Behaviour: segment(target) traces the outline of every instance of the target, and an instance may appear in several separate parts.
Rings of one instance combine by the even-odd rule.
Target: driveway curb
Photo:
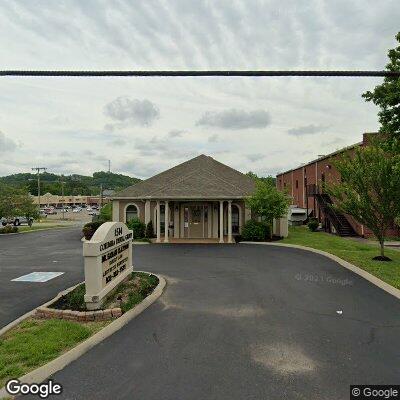
[[[68,293],[84,282],[84,281],[60,292],[52,299],[47,302],[28,312],[19,317],[2,328],[0,330],[0,337],[15,326],[24,320],[34,315],[38,308],[42,307],[46,307],[51,304],[57,300],[62,296]]]
[[[144,271],[134,271],[137,272],[142,272],[154,275],[159,279],[159,283],[152,293],[148,296],[140,303],[132,309],[128,311],[120,317],[109,324],[86,340],[75,347],[46,364],[34,370],[19,378],[19,381],[23,383],[41,383],[55,373],[61,370],[73,361],[77,359],[88,351],[93,347],[101,342],[105,339],[113,334],[129,322],[140,314],[160,297],[166,284],[165,280],[162,276]],[[15,398],[6,392],[5,386],[0,389],[0,399],[4,397],[9,398]],[[73,289],[67,289],[68,291]]]
[[[243,244],[264,245],[283,247],[295,248],[304,250],[316,253],[324,256],[331,259],[336,262],[343,267],[350,270],[358,275],[362,277],[383,290],[392,295],[398,299],[400,299],[400,290],[390,285],[364,270],[344,260],[339,257],[325,251],[312,248],[300,245],[281,243],[259,242],[239,242]]]

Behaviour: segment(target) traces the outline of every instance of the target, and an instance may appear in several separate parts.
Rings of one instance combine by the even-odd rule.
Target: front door
[[[192,238],[203,238],[204,236],[204,206],[200,205],[193,205],[189,206],[189,237]]]

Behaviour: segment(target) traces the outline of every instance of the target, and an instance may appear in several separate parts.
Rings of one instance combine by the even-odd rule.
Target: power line
[[[379,71],[367,70],[356,71],[348,70],[273,70],[269,71],[265,70],[199,70],[192,71],[182,70],[177,71],[171,70],[133,70],[129,71],[119,70],[95,70],[89,71],[79,70],[57,70],[53,71],[49,70],[1,70],[0,76],[29,77],[209,77],[213,76],[228,77],[283,77],[287,76],[310,77],[387,77],[400,78],[400,71],[389,71],[383,70]]]

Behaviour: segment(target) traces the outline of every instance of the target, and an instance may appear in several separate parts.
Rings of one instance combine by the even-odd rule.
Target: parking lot
[[[64,219],[74,221],[79,221],[84,223],[92,221],[92,215],[89,215],[89,211],[86,210],[86,208],[81,208],[83,209],[79,212],[72,212],[71,208],[68,212],[64,212]],[[56,209],[57,214],[51,214],[47,215],[46,220],[52,221],[55,220],[60,220],[63,218],[63,214],[62,210],[58,209]]]

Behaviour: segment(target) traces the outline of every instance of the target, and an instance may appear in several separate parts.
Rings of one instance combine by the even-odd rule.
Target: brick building
[[[360,146],[365,146],[371,133],[364,133],[362,142],[357,143],[327,155],[320,156],[316,159],[305,164],[277,175],[276,182],[278,190],[285,190],[292,198],[292,204],[300,208],[306,209],[308,217],[316,217],[322,224],[323,229],[328,232],[336,233],[342,236],[372,236],[372,232],[349,216],[336,212],[329,206],[333,201],[328,194],[324,193],[322,187],[323,182],[332,183],[336,182],[340,179],[340,175],[333,165],[332,161],[339,157],[346,151],[351,151]],[[388,236],[400,236],[400,230],[393,226],[387,233]]]

